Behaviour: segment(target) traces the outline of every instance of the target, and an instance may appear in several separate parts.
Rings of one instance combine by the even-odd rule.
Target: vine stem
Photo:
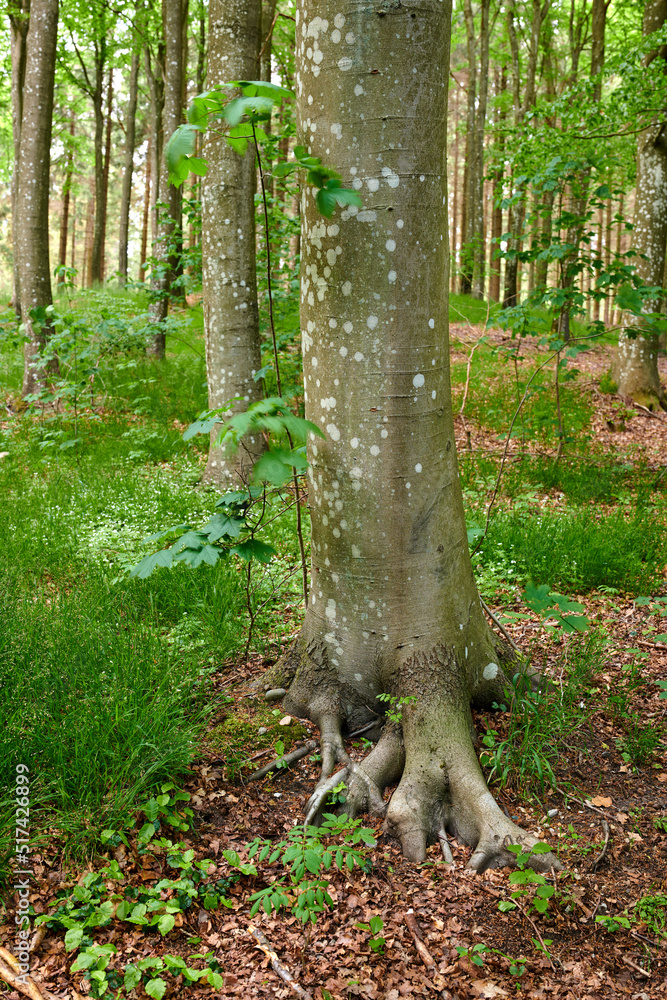
[[[263,208],[265,237],[267,256],[267,282],[269,309],[269,316],[278,394],[282,399],[282,391],[277,344],[274,319],[271,271],[271,254],[268,209],[264,174],[257,137],[255,124],[252,123],[252,132],[260,179]],[[297,474],[294,469],[292,476],[296,499],[296,509],[297,535],[301,562],[302,576],[302,585],[305,609],[308,609],[308,598],[309,588],[308,571],[303,534],[300,497],[300,488]],[[293,450],[293,443],[291,435],[288,429],[287,436],[291,450]]]

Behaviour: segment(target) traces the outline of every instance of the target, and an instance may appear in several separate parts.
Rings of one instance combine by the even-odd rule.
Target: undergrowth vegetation
[[[76,352],[70,351],[58,397],[20,400],[21,346],[9,311],[2,315],[0,367],[6,414],[0,424],[0,587],[4,596],[0,609],[0,784],[10,788],[17,762],[30,762],[34,839],[47,827],[58,830],[70,855],[92,850],[103,829],[124,823],[138,802],[167,781],[182,776],[204,742],[226,760],[226,777],[234,781],[247,765],[247,745],[288,751],[302,730],[280,728],[280,710],[239,702],[213,686],[219,668],[241,658],[246,646],[249,609],[254,617],[251,652],[271,658],[299,623],[301,595],[294,506],[276,506],[261,537],[279,554],[250,573],[232,555],[194,570],[180,564],[131,580],[128,571],[146,555],[145,537],[176,525],[200,524],[214,514],[219,494],[201,484],[208,436],[183,437],[184,430],[207,405],[201,308],[172,313],[165,362],[148,359],[143,348],[146,302],[142,292],[85,292],[57,304],[63,315],[76,309]],[[463,451],[460,464],[476,572],[485,599],[511,605],[519,588],[544,585],[581,598],[592,591],[635,597],[660,593],[664,582],[666,482],[644,461],[618,461],[597,451],[592,440],[593,402],[573,378],[559,388],[565,454],[555,463],[552,453],[559,434],[552,368],[537,374],[512,434],[522,440],[522,454],[506,464],[486,531],[488,505],[494,494],[502,449],[515,409],[539,361],[481,342],[469,362],[457,352],[454,362],[455,412],[465,398],[464,415],[495,435],[497,451]],[[553,784],[559,751],[583,722],[605,654],[605,635],[595,631],[566,641],[564,669],[558,685],[534,692],[517,682],[505,725],[488,722],[481,751],[492,780],[532,793]],[[297,311],[287,293],[276,300],[284,393],[300,413],[302,396]],[[624,724],[621,751],[631,763],[651,760],[662,739],[632,712],[632,680],[609,701],[609,711]],[[485,323],[489,312],[484,304],[454,297],[453,324]],[[0,878],[6,876],[11,844],[0,834]],[[12,800],[0,798],[0,830],[8,831]],[[266,391],[272,393],[271,372],[267,368]],[[82,371],[84,342],[90,353]]]

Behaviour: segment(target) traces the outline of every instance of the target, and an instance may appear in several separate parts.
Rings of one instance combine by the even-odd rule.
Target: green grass
[[[667,529],[664,518],[649,508],[638,508],[628,514],[621,510],[602,515],[593,508],[570,509],[564,512],[549,512],[533,506],[532,511],[497,510],[492,518],[488,534],[477,557],[481,566],[496,565],[498,573],[506,579],[532,580],[537,585],[547,583],[566,592],[582,592],[608,587],[631,594],[646,594],[661,583],[667,545]]]
[[[141,540],[155,531],[186,521],[196,525],[209,518],[219,493],[200,484],[208,438],[183,444],[182,431],[207,404],[200,311],[183,316],[163,363],[148,359],[134,348],[102,356],[93,399],[80,398],[76,446],[61,451],[62,434],[74,436],[74,412],[18,414],[0,428],[0,451],[9,452],[0,462],[0,688],[0,783],[11,789],[17,762],[30,767],[32,836],[37,840],[46,828],[65,833],[69,852],[80,853],[91,846],[101,829],[112,824],[162,780],[182,775],[199,748],[209,712],[210,681],[223,664],[240,655],[245,647],[247,614],[244,570],[234,558],[192,571],[181,565],[156,572],[146,580],[129,580],[126,571],[151,550]],[[300,594],[294,513],[271,508],[270,541],[281,553],[273,565],[254,574],[250,599],[259,611],[252,648],[265,653],[292,629]],[[140,295],[103,292],[85,294],[82,307],[91,325],[111,311],[129,326],[145,304]],[[0,361],[0,385],[15,398],[21,379],[20,347],[5,335]],[[7,876],[13,835],[11,797],[0,800],[0,882]]]

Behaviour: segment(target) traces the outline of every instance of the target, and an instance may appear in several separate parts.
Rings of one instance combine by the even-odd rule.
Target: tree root
[[[316,750],[318,745],[316,741],[311,740],[301,747],[287,754],[277,758],[255,772],[247,779],[250,783],[261,779],[273,771],[289,767],[293,764],[296,763]]]

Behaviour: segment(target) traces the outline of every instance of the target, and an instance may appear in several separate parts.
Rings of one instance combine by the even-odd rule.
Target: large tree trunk
[[[27,340],[24,350],[25,364],[22,395],[33,393],[44,379],[37,363],[48,334],[48,323],[44,315],[36,316],[34,310],[42,311],[52,303],[52,296],[49,254],[49,198],[50,154],[58,13],[58,0],[32,0],[27,37],[19,161],[16,167],[18,173],[16,251],[17,250],[22,322]]]
[[[15,4],[8,6],[11,40],[11,93],[14,164],[18,165],[20,158],[21,130],[23,111],[23,99],[25,83],[27,36],[29,25],[29,0],[16,0]],[[11,190],[13,263],[13,290],[12,303],[18,318],[21,314],[19,279],[18,256],[16,251],[19,229],[17,214],[17,204],[19,173],[15,168],[12,173]]]
[[[150,320],[156,330],[150,337],[149,352],[160,358],[165,358],[166,336],[164,325],[168,312],[172,281],[176,264],[175,241],[180,241],[182,195],[181,189],[169,183],[168,168],[163,154],[159,162],[159,197],[162,204],[158,204],[158,237],[153,251],[157,262],[153,269],[151,284],[153,299],[149,308]],[[165,144],[182,122],[184,91],[184,22],[187,17],[188,0],[162,0],[162,11],[165,45],[164,74],[164,106],[162,118]]]
[[[302,630],[283,668],[297,671],[285,701],[287,711],[314,719],[322,733],[323,780],[309,813],[318,807],[336,761],[344,762],[350,786],[346,812],[369,806],[383,813],[382,790],[400,779],[387,810],[387,826],[410,859],[423,860],[428,841],[440,840],[446,853],[446,830],[475,848],[470,865],[479,870],[510,861],[504,845],[513,839],[530,840],[497,806],[486,786],[471,740],[471,701],[487,705],[503,696],[501,654],[482,612],[469,557],[455,447],[448,362],[447,310],[448,231],[445,151],[451,5],[440,0],[420,0],[384,11],[373,5],[348,6],[345,16],[335,0],[299,0],[297,6],[298,132],[314,156],[324,156],[334,134],[339,137],[332,153],[348,187],[354,179],[363,181],[364,210],[347,209],[328,222],[318,214],[310,187],[302,190],[303,256],[301,296],[306,416],[326,429],[327,439],[309,442],[312,549],[311,598]],[[389,725],[361,767],[346,756],[341,734],[381,715],[380,693],[417,700],[402,707],[402,731]]]
[[[667,243],[667,136],[664,123],[660,123],[638,136],[638,162],[633,242],[639,253],[637,273],[646,286],[662,286],[664,274]],[[626,328],[620,332],[617,362],[617,374],[620,393],[652,409],[660,407],[667,409],[667,395],[660,382],[657,364],[659,345],[659,336],[643,330],[641,318],[631,316],[626,319]],[[656,31],[667,22],[667,0],[649,0],[644,13],[644,36]],[[647,62],[657,58],[667,67],[667,48],[648,54]],[[659,311],[661,302],[651,302],[649,311]]]
[[[125,285],[128,274],[128,253],[129,219],[132,189],[136,132],[136,117],[140,53],[137,41],[132,53],[129,82],[129,91],[125,130],[125,146],[124,167],[121,198],[119,233],[119,258],[118,267],[120,284]]]
[[[208,171],[203,185],[202,208],[203,306],[206,346],[209,406],[215,409],[234,397],[240,397],[242,408],[262,397],[261,382],[255,382],[253,376],[261,367],[255,255],[256,249],[254,196],[255,192],[255,152],[251,142],[244,157],[239,156],[224,142],[213,140],[207,146]],[[210,0],[208,86],[215,86],[234,79],[255,79],[259,49],[261,0]],[[221,429],[219,425],[212,430],[205,479],[222,486],[246,479],[260,450],[260,440],[250,440],[232,457],[215,443]]]

